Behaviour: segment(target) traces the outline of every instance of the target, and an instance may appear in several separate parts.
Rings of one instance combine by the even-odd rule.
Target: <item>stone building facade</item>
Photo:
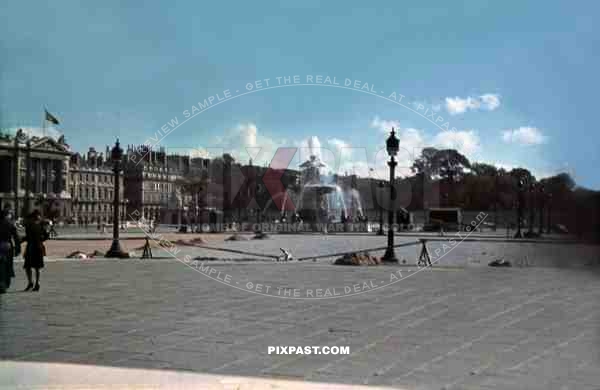
[[[110,156],[110,149],[106,146],[106,154],[99,153],[91,146],[87,153],[83,156],[78,153],[73,154],[70,159],[69,187],[70,197],[70,212],[69,221],[82,225],[105,223],[112,223],[113,219],[114,181],[113,163],[104,156]],[[124,182],[122,174],[120,179],[120,221],[126,220],[125,207],[129,200],[124,195]]]
[[[12,209],[18,217],[21,217],[34,209],[39,209],[42,213],[54,216],[68,215],[69,211],[68,204],[70,200],[69,188],[69,160],[71,152],[63,136],[56,140],[50,137],[29,137],[20,129],[15,136],[5,135],[0,136],[0,173],[3,177],[0,181],[0,207]]]
[[[196,214],[196,210],[200,205],[198,194],[191,191],[189,183],[209,176],[210,160],[202,158],[195,158],[185,155],[167,154],[165,149],[154,150],[145,146],[130,145],[126,148],[124,175],[125,196],[128,200],[127,209],[127,214],[133,218],[157,221],[161,223],[177,225],[190,220]]]

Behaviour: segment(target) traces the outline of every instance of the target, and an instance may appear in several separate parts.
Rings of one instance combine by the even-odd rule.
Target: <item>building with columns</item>
[[[34,209],[39,209],[43,214],[55,217],[65,216],[69,215],[69,207],[70,195],[67,190],[69,186],[69,159],[71,154],[70,149],[62,135],[57,141],[50,137],[29,137],[20,129],[14,136],[8,135],[0,135],[0,171],[2,175],[0,182],[0,207],[13,209],[17,216],[21,217]]]

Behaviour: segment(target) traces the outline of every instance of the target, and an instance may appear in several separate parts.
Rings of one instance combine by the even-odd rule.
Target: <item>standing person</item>
[[[24,240],[27,242],[24,258],[25,260],[24,267],[28,281],[28,284],[24,291],[39,291],[40,287],[39,283],[40,275],[40,269],[44,267],[45,245],[42,243],[48,239],[48,234],[42,224],[40,213],[38,210],[34,210],[28,217],[25,226],[26,236]],[[33,284],[32,277],[32,268],[35,269],[35,285]]]
[[[13,257],[20,255],[20,243],[15,224],[10,220],[8,210],[5,209],[0,212],[0,294],[4,293],[10,286],[11,280],[15,275],[13,265]]]

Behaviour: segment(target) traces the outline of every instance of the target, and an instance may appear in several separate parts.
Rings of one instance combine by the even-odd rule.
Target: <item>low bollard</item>
[[[144,259],[152,258],[152,253],[151,248],[148,237],[146,237],[146,241],[144,246],[143,248],[143,252],[141,258]]]
[[[430,256],[426,245],[427,241],[426,239],[419,239],[420,243],[421,242],[422,246],[417,263],[418,266],[424,265],[427,266],[432,266],[432,264]]]

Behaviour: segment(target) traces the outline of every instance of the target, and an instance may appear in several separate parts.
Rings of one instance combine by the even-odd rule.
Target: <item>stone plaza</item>
[[[279,235],[263,240],[227,241],[214,239],[206,244],[210,249],[188,246],[166,249],[154,248],[154,259],[109,260],[104,258],[79,260],[50,256],[43,271],[41,293],[19,293],[24,283],[17,261],[17,277],[9,293],[0,297],[0,388],[13,388],[15,384],[35,386],[14,364],[44,362],[159,370],[251,378],[338,384],[359,384],[411,389],[594,389],[600,384],[599,325],[600,288],[599,271],[593,265],[598,259],[598,247],[563,243],[548,244],[464,241],[437,259],[433,267],[415,267],[418,245],[397,248],[400,266],[354,267],[331,265],[333,257],[309,259],[314,256],[385,246],[385,238],[371,235]],[[349,355],[299,354],[269,355],[268,346],[349,346]],[[501,255],[514,263],[514,267],[490,268],[486,264]],[[282,246],[302,261],[274,262]],[[444,242],[428,242],[432,255]],[[398,238],[398,244],[416,240],[411,235]],[[204,261],[184,261],[195,256]]]

